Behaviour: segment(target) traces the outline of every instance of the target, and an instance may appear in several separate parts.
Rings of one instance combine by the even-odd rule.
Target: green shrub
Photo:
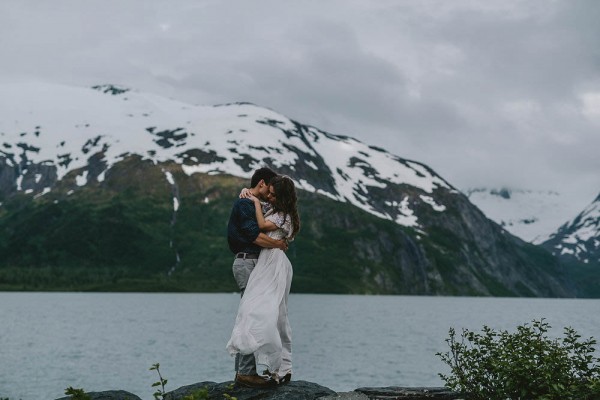
[[[447,341],[450,348],[448,352],[436,354],[451,368],[450,375],[439,374],[449,388],[476,400],[536,399],[541,400],[583,400],[600,399],[600,360],[594,356],[596,341],[592,338],[581,340],[581,336],[571,327],[564,328],[564,337],[557,339],[548,338],[547,333],[551,327],[544,319],[517,327],[517,332],[497,331],[485,326],[480,334],[464,329],[459,340],[457,339],[455,330],[451,327]]]

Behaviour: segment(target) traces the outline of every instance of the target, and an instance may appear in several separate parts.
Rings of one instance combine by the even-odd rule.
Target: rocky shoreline
[[[417,387],[370,387],[358,388],[351,392],[343,392],[337,393],[330,389],[315,383],[304,381],[295,381],[269,389],[259,389],[247,388],[237,385],[232,381],[220,383],[212,382],[201,382],[179,388],[165,394],[164,400],[184,400],[184,398],[198,400],[205,398],[219,400],[223,399],[252,400],[256,399],[275,400],[309,400],[313,399],[328,400],[415,400],[426,400],[430,399],[447,400],[459,400],[464,399],[460,395],[445,388]],[[139,396],[125,391],[115,390],[114,391],[92,392],[87,393],[91,400],[142,400]],[[72,397],[64,397],[56,400],[70,400]],[[200,396],[201,391],[204,395]]]

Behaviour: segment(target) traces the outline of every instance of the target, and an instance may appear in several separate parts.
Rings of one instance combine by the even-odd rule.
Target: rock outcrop
[[[401,387],[374,387],[358,388],[353,392],[337,393],[330,389],[315,383],[304,381],[295,381],[272,388],[264,389],[247,388],[236,385],[233,381],[218,383],[207,381],[185,386],[164,394],[164,400],[178,400],[191,399],[195,400],[208,399],[224,399],[251,400],[257,399],[272,400],[310,400],[314,399],[329,400],[425,400],[433,399],[442,400],[459,400],[464,399],[460,395],[444,388],[431,388],[421,387],[417,388]],[[137,395],[124,391],[87,392],[91,400],[142,400]],[[70,396],[56,400],[71,400]]]
[[[143,400],[138,396],[127,391],[119,390],[110,390],[112,391],[93,392],[89,392],[85,395],[89,396],[90,400]],[[63,397],[56,400],[70,400],[72,399],[71,395],[66,397]]]
[[[305,381],[293,381],[289,383],[272,388],[263,389],[245,388],[230,381],[225,383],[203,382],[182,387],[171,392],[166,393],[165,400],[183,400],[186,396],[195,395],[205,392],[209,399],[220,399],[227,398],[226,394],[239,400],[263,399],[282,400],[288,399],[297,400],[303,400],[316,399],[331,395],[335,395],[335,391],[317,384]]]
[[[464,398],[457,393],[444,388],[417,387],[413,388],[409,387],[373,387],[369,388],[358,388],[355,391],[366,395],[368,399],[385,399],[424,400],[434,399],[443,400],[460,400]]]

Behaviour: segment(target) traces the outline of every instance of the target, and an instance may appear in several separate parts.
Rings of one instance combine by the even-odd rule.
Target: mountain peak
[[[553,254],[569,258],[573,258],[586,264],[590,263],[600,265],[600,194],[596,199],[574,218],[560,227],[556,233],[552,235],[544,244]]]
[[[185,173],[228,174],[248,178],[256,168],[266,165],[293,178],[301,189],[320,193],[338,201],[350,203],[370,213],[406,226],[419,227],[414,208],[423,203],[439,211],[442,207],[429,197],[436,189],[454,190],[447,182],[424,164],[395,156],[380,148],[367,145],[351,137],[332,134],[290,119],[272,110],[245,102],[232,103],[216,106],[196,106],[112,84],[95,85],[91,89],[53,85],[12,85],[2,87],[0,102],[3,115],[0,124],[0,140],[7,163],[18,168],[15,181],[30,182],[26,185],[34,195],[52,189],[32,184],[32,170],[28,165],[41,165],[55,169],[58,181],[71,170],[88,168],[90,157],[95,156],[104,168],[100,176],[126,155],[137,154],[157,164],[169,160],[179,163]],[[401,186],[413,187],[416,191],[414,195],[389,201],[382,200],[384,191],[399,192]],[[16,184],[15,191],[21,191],[26,186]]]

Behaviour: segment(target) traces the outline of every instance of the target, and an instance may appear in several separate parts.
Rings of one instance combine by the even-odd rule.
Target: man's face
[[[258,196],[261,201],[269,201],[268,197],[269,193],[269,190],[270,186],[266,184],[265,184],[264,180],[261,180],[258,185]]]

